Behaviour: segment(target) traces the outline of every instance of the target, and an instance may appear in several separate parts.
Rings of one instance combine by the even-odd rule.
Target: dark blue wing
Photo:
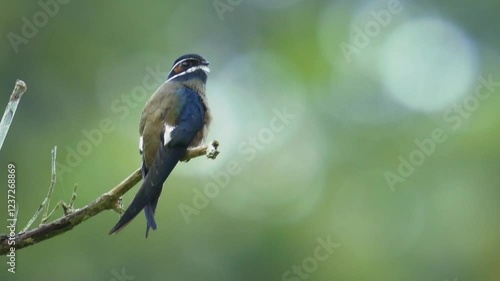
[[[156,224],[154,217],[156,207],[163,185],[165,181],[181,158],[184,156],[189,145],[198,132],[203,129],[205,116],[206,111],[200,96],[194,91],[188,88],[180,88],[178,94],[180,99],[181,109],[175,127],[170,134],[170,141],[164,145],[161,145],[158,151],[153,164],[148,170],[143,180],[141,187],[130,205],[113,229],[110,232],[110,234],[117,232],[127,225],[143,208],[146,215],[147,223],[146,238],[150,228],[156,230]],[[162,133],[159,137],[164,142]]]

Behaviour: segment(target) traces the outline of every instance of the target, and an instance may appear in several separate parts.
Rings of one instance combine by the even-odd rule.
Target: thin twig
[[[14,229],[17,229],[17,225],[18,219],[17,220],[19,212],[18,206],[16,203],[16,208],[14,216]]]
[[[69,215],[70,213],[74,211],[74,202],[76,201],[77,195],[77,186],[79,185],[75,185],[73,191],[72,196],[68,205],[62,201],[59,203],[62,207],[65,215]]]
[[[75,184],[73,191],[72,196],[70,200],[69,207],[72,210],[74,208],[74,204],[76,200],[77,196],[77,189],[78,185]]]
[[[20,233],[22,233],[26,232],[29,228],[34,222],[40,213],[43,209],[43,205],[41,203],[31,219],[29,221],[26,226],[22,229]]]
[[[119,210],[120,198],[137,184],[141,179],[141,172],[139,168],[130,175],[119,184],[109,191],[103,194],[86,206],[80,209],[76,209],[68,214],[47,224],[43,224],[34,229],[17,234],[14,240],[14,245],[10,245],[10,241],[6,235],[0,235],[0,255],[5,255],[10,252],[10,248],[13,247],[17,250],[33,245],[45,240],[49,239],[66,232],[72,229],[76,226],[90,218],[95,216],[105,210]],[[214,141],[210,146],[204,146],[189,150],[184,158],[184,161],[189,161],[191,156],[196,157],[205,155],[208,158],[214,159],[219,152],[217,151],[218,142]]]
[[[56,168],[57,146],[55,146],[51,153],[52,157],[51,181],[48,193],[46,198],[47,200],[44,213],[41,220],[41,224],[43,224],[47,221],[48,217],[47,217],[50,205],[50,199],[53,192],[55,188],[56,182],[57,184],[56,169]]]
[[[27,89],[25,82],[21,80],[17,80],[13,91],[1,121],[0,122],[0,151],[2,147],[7,134],[14,117],[17,107],[22,96]]]
[[[63,202],[62,201],[58,203],[58,205],[57,203],[53,209],[48,215],[46,219],[48,220],[52,215],[58,208]],[[45,222],[46,221],[42,222],[45,223]]]
[[[41,224],[43,224],[46,220],[48,210],[51,196],[55,187],[56,181],[56,165],[57,147],[56,145],[52,151],[52,160],[51,181],[47,195],[37,209],[33,216],[28,223],[21,231],[21,233],[26,232],[29,228],[34,222],[37,218],[40,213],[45,209],[47,209],[46,210],[43,217],[42,216]]]

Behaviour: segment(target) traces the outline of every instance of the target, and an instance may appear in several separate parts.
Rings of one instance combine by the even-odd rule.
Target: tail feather
[[[146,238],[148,237],[150,228],[151,228],[156,231],[157,227],[154,217],[156,208],[158,202],[159,196],[158,196],[154,198],[153,198],[152,202],[145,206],[144,210],[145,212],[147,223],[146,234]]]
[[[166,146],[161,146],[157,154],[154,162],[143,181],[141,187],[130,205],[115,226],[110,230],[109,234],[114,234],[118,232],[122,229],[144,209],[146,214],[147,222],[146,238],[149,232],[149,228],[156,229],[156,223],[154,219],[154,215],[158,200],[165,181],[186,151],[186,147],[176,147],[170,148]]]

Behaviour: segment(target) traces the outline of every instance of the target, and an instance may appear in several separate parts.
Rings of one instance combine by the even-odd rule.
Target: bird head
[[[174,63],[169,73],[168,77],[168,81],[174,80],[179,81],[184,81],[194,79],[200,79],[204,83],[206,82],[207,76],[210,70],[208,66],[209,62],[201,56],[196,54],[187,54],[178,58]]]

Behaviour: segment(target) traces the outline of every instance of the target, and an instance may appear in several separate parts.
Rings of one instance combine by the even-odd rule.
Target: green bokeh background
[[[0,232],[6,232],[7,163],[16,163],[20,228],[26,224],[46,194],[50,180],[50,149],[58,145],[58,162],[66,166],[69,152],[88,140],[82,132],[98,130],[101,120],[111,120],[112,128],[68,171],[61,171],[51,203],[70,198],[74,184],[79,186],[76,207],[82,207],[116,185],[140,165],[137,127],[144,103],[165,78],[173,60],[185,53],[202,53],[212,64],[207,89],[214,120],[208,140],[217,139],[221,144],[221,156],[213,162],[200,158],[179,165],[166,183],[157,212],[158,230],[145,240],[145,221],[142,214],[117,236],[106,234],[119,218],[115,212],[106,211],[62,235],[16,253],[16,274],[7,273],[6,257],[1,257],[0,280],[122,280],[115,275],[123,270],[134,280],[283,280],[284,273],[313,255],[319,236],[342,245],[307,275],[307,280],[432,280],[499,280],[500,225],[498,219],[500,208],[500,132],[498,87],[454,127],[442,117],[449,108],[473,95],[481,75],[500,82],[499,1],[401,1],[402,12],[391,16],[391,20],[370,37],[368,44],[347,58],[341,49],[342,44],[356,42],[356,28],[364,28],[374,18],[370,12],[386,10],[390,1],[262,0],[220,1],[234,6],[218,13],[212,1],[72,1],[59,5],[59,9],[27,42],[14,47],[8,37],[11,32],[22,36],[23,16],[32,23],[34,15],[43,10],[36,1],[3,1],[0,14],[0,104],[3,111],[17,78],[29,85],[0,154]],[[404,181],[391,186],[385,179],[388,171],[396,174],[400,161],[419,149],[414,141],[428,139],[436,128],[442,128],[447,137]],[[193,206],[193,188],[202,192],[231,163],[238,163],[239,170],[199,214],[190,216],[187,224],[178,208],[183,204]],[[283,110],[294,116],[280,131],[270,131],[270,122]],[[425,30],[418,36],[394,37],[410,23]],[[159,74],[146,87],[143,81],[152,70],[161,69]],[[132,200],[136,188],[123,197],[126,207]],[[137,87],[147,88],[146,95],[137,94]],[[429,28],[425,20],[445,28]],[[289,280],[306,280],[289,274]],[[126,106],[119,112],[112,106]]]

